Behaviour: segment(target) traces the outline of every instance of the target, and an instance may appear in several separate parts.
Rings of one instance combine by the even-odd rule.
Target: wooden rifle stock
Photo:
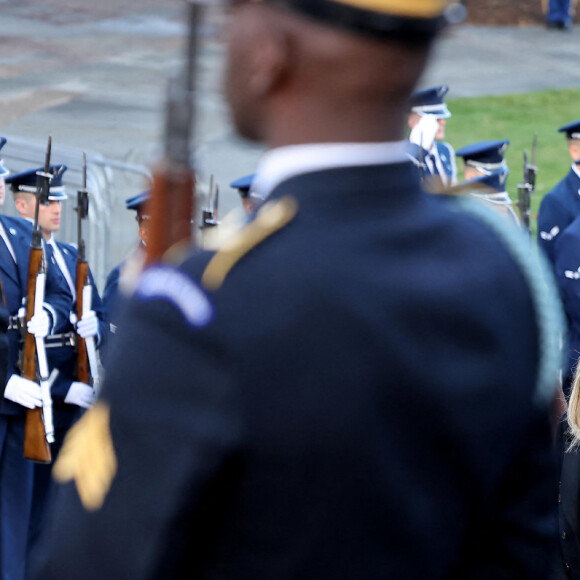
[[[46,435],[42,408],[38,407],[32,409],[27,409],[26,415],[24,439],[24,458],[43,463],[51,463],[51,453],[49,445],[46,439]],[[30,252],[27,282],[27,294],[26,317],[27,322],[34,315],[35,305],[36,282],[38,275],[42,268],[43,252],[41,244],[37,244],[33,241]],[[34,335],[26,331],[24,343],[22,370],[22,377],[37,382],[36,354],[36,344]]]
[[[77,320],[80,321],[83,315],[84,299],[84,286],[90,283],[89,276],[89,267],[86,258],[85,244],[82,234],[82,221],[87,218],[89,206],[87,183],[87,158],[85,153],[83,153],[82,180],[82,187],[77,194],[77,206],[75,210],[77,213],[77,228],[78,250],[76,265],[76,308]],[[87,385],[91,384],[91,373],[88,353],[86,341],[77,332],[77,380]]]
[[[171,259],[170,253],[180,254],[191,241],[191,224],[194,210],[193,195],[195,184],[195,178],[192,169],[187,166],[178,167],[170,163],[165,163],[154,172],[154,179],[151,197],[147,202],[146,211],[151,217],[150,235],[147,245],[147,264],[161,261],[163,257]]]
[[[39,204],[48,199],[51,178],[50,169],[51,146],[52,141],[49,135],[45,158],[44,171],[38,174],[34,225],[31,242],[27,277],[26,296],[26,319],[27,323],[34,316],[36,309],[37,285],[42,271],[44,280],[44,270],[42,240],[42,233],[38,224]],[[45,426],[44,408],[27,409],[24,438],[24,458],[43,463],[50,463],[52,459]],[[31,333],[26,332],[24,342],[22,372],[23,377],[32,381],[36,382],[39,374],[37,366],[38,350],[36,339]],[[42,296],[44,296],[44,290],[42,286]],[[43,358],[43,365],[47,362]],[[43,407],[45,403],[43,394]],[[50,417],[49,422],[53,423]]]
[[[77,334],[77,380],[88,385],[92,384],[86,343],[84,339]],[[77,306],[76,311],[78,320],[82,319],[83,311],[83,292],[84,286],[88,283],[89,273],[88,263],[84,260],[78,259],[76,266],[76,288]]]

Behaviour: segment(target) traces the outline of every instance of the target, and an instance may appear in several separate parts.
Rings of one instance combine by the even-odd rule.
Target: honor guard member
[[[571,168],[566,177],[544,196],[540,205],[538,217],[538,244],[545,252],[550,262],[554,264],[556,246],[560,235],[580,213],[580,119],[561,127],[558,131],[566,135],[569,153],[572,160]]]
[[[565,396],[569,398],[573,378],[580,356],[580,215],[559,235],[559,240],[554,249],[554,267],[557,281],[567,317],[568,325],[568,352],[563,374],[563,388]]]
[[[138,235],[140,239],[139,245],[128,258],[113,268],[107,277],[103,297],[107,323],[109,332],[114,334],[116,330],[120,298],[123,294],[130,293],[144,262],[145,250],[149,234],[150,217],[146,212],[146,202],[152,193],[148,190],[126,199],[126,209],[135,211],[135,218],[138,224]]]
[[[126,310],[100,399],[72,430],[53,472],[63,485],[54,507],[35,579],[163,578],[307,580],[325,578],[358,579],[545,578],[556,524],[551,437],[546,410],[557,380],[557,311],[524,238],[474,201],[425,194],[413,163],[407,159],[404,128],[409,96],[425,68],[435,34],[454,13],[442,0],[244,0],[231,3],[227,43],[226,91],[236,126],[241,135],[268,144],[252,187],[267,200],[253,221],[216,254],[195,252],[179,266],[166,263],[147,267]]]
[[[0,156],[0,207],[4,206],[5,198],[5,177],[10,173],[8,169],[4,166],[4,161]],[[0,152],[7,141],[4,137],[0,137]]]
[[[230,188],[237,189],[241,199],[244,210],[247,214],[251,214],[254,210],[253,209],[254,205],[253,200],[250,193],[252,183],[256,174],[250,174],[237,179],[230,183]]]
[[[520,226],[520,222],[512,206],[512,201],[506,190],[506,184],[509,170],[504,158],[505,152],[509,144],[509,140],[496,140],[494,141],[484,141],[465,146],[456,152],[456,156],[462,158],[464,163],[464,174],[465,182],[457,187],[462,187],[475,183],[484,186],[481,190],[472,192],[472,194],[498,213],[511,224]]]
[[[9,314],[7,308],[6,297],[4,293],[2,280],[0,278],[0,384],[2,387],[6,384],[9,362],[8,340],[7,338],[8,320]],[[0,207],[4,204],[5,196],[5,177],[9,174],[9,170],[4,165],[3,158],[0,158]],[[7,141],[4,137],[0,137],[0,150],[3,148]]]
[[[3,396],[0,400],[0,578],[20,579],[24,577],[33,482],[33,463],[23,457],[23,449],[26,408],[32,409],[42,405],[40,385],[20,376],[21,369],[19,362],[22,340],[20,312],[25,300],[29,257],[32,238],[32,226],[29,221],[18,218],[0,215],[0,273],[5,301],[10,318],[8,333],[9,350],[8,381],[2,383]],[[69,312],[60,280],[50,268],[47,272],[43,314],[32,318],[28,325],[28,331],[39,336],[45,336],[50,332],[60,333],[68,324]],[[3,176],[6,181],[11,179],[7,171],[3,169]]]
[[[447,121],[452,115],[443,99],[449,90],[448,86],[444,85],[415,92],[411,97],[411,111],[408,117],[408,124],[411,130],[409,140],[419,148],[414,152],[421,157],[417,160],[425,166],[425,176],[435,176],[439,178],[445,188],[457,184],[457,171],[454,148],[449,144],[443,141],[445,137],[445,126]]]
[[[54,235],[60,229],[62,213],[62,203],[69,198],[62,180],[67,167],[63,165],[52,165],[50,171],[54,177],[51,181],[47,203],[39,205],[38,222],[43,234],[48,269],[53,271],[61,280],[63,294],[67,304],[69,323],[62,333],[48,336],[45,340],[49,370],[51,374],[51,394],[53,405],[55,440],[51,447],[53,460],[57,458],[65,435],[69,428],[92,403],[95,395],[92,387],[76,380],[77,353],[76,348],[76,333],[83,338],[94,337],[98,345],[100,336],[104,334],[105,327],[102,303],[90,272],[89,275],[93,287],[91,310],[76,323],[76,281],[77,247],[56,240]],[[23,219],[34,220],[36,204],[35,193],[38,168],[19,173],[9,178],[16,209]],[[47,496],[51,485],[51,473],[52,465],[36,464],[34,468],[34,489],[30,528],[30,545],[34,544],[39,533]]]

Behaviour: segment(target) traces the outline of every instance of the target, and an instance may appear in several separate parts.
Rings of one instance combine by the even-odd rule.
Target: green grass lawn
[[[530,157],[533,135],[537,131],[538,139],[536,162],[538,169],[536,191],[532,199],[532,227],[535,234],[537,213],[541,199],[552,187],[566,175],[570,167],[571,161],[567,148],[565,136],[557,131],[559,127],[580,118],[580,89],[535,92],[524,94],[477,98],[448,100],[448,105],[453,114],[452,118],[448,120],[445,140],[450,142],[456,150],[466,145],[484,140],[510,139],[510,144],[506,152],[506,160],[511,172],[507,182],[507,190],[514,201],[517,201],[517,185],[523,180],[523,150],[527,150]],[[458,159],[459,180],[463,179],[462,170],[462,160]]]

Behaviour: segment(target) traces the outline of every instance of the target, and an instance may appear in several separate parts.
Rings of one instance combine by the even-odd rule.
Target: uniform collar
[[[397,142],[365,143],[327,143],[287,146],[270,150],[262,157],[252,187],[252,196],[264,199],[281,183],[297,175],[334,168],[390,164],[408,161],[406,140]]]

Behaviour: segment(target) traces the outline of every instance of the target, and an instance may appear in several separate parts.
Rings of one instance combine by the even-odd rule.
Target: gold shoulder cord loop
[[[202,277],[202,284],[207,290],[212,291],[219,289],[232,268],[251,250],[273,234],[281,229],[294,218],[298,210],[297,201],[292,197],[284,197],[278,201],[266,203],[259,212],[256,219],[225,244],[213,257],[206,268]]]

